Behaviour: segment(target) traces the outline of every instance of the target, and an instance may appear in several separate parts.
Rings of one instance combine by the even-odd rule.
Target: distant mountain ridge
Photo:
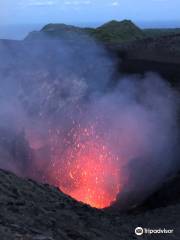
[[[97,40],[106,44],[119,44],[130,43],[137,40],[147,39],[150,38],[155,39],[164,36],[172,36],[180,33],[180,28],[168,28],[160,29],[156,28],[142,29],[135,24],[130,20],[124,20],[120,21],[112,20],[96,28],[84,27],[79,27],[71,25],[60,23],[50,23],[46,25],[39,31],[34,31],[29,33],[25,40],[44,40],[45,37],[48,37],[50,39],[68,39],[73,40],[75,35],[88,36],[92,37]]]
[[[27,36],[25,40],[31,40],[40,39],[44,37],[44,35],[53,38],[72,37],[75,33],[82,34],[86,34],[91,36],[98,40],[102,41],[106,43],[121,43],[129,41],[141,39],[145,37],[145,33],[130,20],[117,21],[113,20],[111,21],[106,23],[99,27],[95,28],[86,28],[76,27],[71,25],[61,24],[48,24],[43,27],[39,32],[37,31],[32,32]]]
[[[81,41],[85,43],[89,35],[93,39],[98,40],[100,44],[106,48],[110,54],[117,56],[117,59],[120,59],[119,68],[123,73],[140,73],[142,74],[149,71],[157,72],[165,78],[174,83],[178,83],[179,87],[180,71],[180,28],[164,29],[141,29],[135,25],[132,21],[128,20],[118,21],[113,20],[96,28],[84,28],[63,24],[55,24],[51,23],[46,25],[39,31],[32,32],[26,37],[24,41],[20,41],[0,40],[0,50],[7,55],[8,57],[2,59],[3,65],[7,61],[11,64],[15,64],[15,62],[9,60],[14,58],[13,51],[9,51],[9,49],[19,49],[18,54],[22,53],[22,48],[26,49],[26,45],[33,49],[37,47],[37,40],[39,45],[45,44],[49,50],[54,46],[53,52],[56,56],[56,43],[51,43],[51,39],[57,41],[64,39],[69,44],[77,44],[75,43]],[[10,54],[12,58],[9,58]]]
[[[98,39],[113,43],[117,43],[127,41],[129,41],[141,39],[145,37],[145,35],[142,30],[138,27],[130,20],[124,20],[119,22],[114,20],[113,20],[97,28],[95,33],[95,37],[99,38]]]

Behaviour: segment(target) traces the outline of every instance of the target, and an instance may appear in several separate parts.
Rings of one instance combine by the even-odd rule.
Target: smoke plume
[[[155,73],[148,73],[143,76],[124,76],[114,79],[117,68],[116,60],[100,45],[87,37],[73,36],[73,39],[54,40],[44,39],[33,41],[0,41],[0,48],[1,59],[0,64],[0,115],[1,119],[0,128],[1,135],[0,144],[0,167],[13,171],[19,175],[59,186],[63,191],[79,200],[100,208],[108,206],[115,201],[119,207],[131,206],[141,201],[157,188],[169,175],[177,169],[177,94],[168,83]],[[95,196],[104,193],[103,197],[99,199]],[[86,195],[89,190],[90,196]]]

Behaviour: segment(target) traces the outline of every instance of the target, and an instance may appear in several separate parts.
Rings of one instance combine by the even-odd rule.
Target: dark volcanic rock
[[[180,173],[177,174],[177,175],[170,178],[165,182],[164,182],[158,190],[151,195],[139,206],[135,208],[135,212],[141,212],[158,208],[166,207],[170,205],[174,205],[179,203],[180,201]]]
[[[4,237],[3,239],[79,239],[112,239],[119,239],[120,235],[118,229],[118,225],[112,225],[111,223],[112,219],[107,216],[103,211],[99,211],[77,202],[64,194],[57,189],[48,185],[37,184],[37,183],[31,180],[23,180],[8,172],[0,171],[0,193],[1,191],[0,200],[0,236]]]
[[[165,78],[174,83],[179,85],[180,73],[180,34],[174,34],[167,36],[163,36],[155,38],[147,38],[131,42],[131,43],[110,46],[110,49],[114,50],[118,55],[122,59],[120,69],[122,72],[129,73],[139,73],[141,74],[150,71],[156,72],[160,74]]]
[[[138,226],[149,228],[167,228],[174,229],[175,233],[171,235],[159,235],[157,240],[164,239],[179,239],[180,235],[180,204],[159,209],[137,215],[131,215],[119,213],[111,213],[101,210],[94,209],[87,206],[72,199],[61,192],[57,188],[47,185],[39,184],[31,180],[27,180],[16,177],[14,174],[0,170],[0,235],[2,240],[23,240],[38,240],[83,239],[91,240],[96,239],[112,240],[121,239],[125,240],[138,239],[134,232],[134,228]],[[156,239],[152,236],[148,236],[148,239]]]
[[[100,40],[101,44],[106,46],[109,51],[110,55],[118,57],[119,63],[118,69],[120,73],[136,73],[143,74],[149,71],[157,72],[172,83],[179,86],[180,72],[180,33],[168,36],[163,36],[155,38],[148,38],[119,44],[111,42],[108,43]],[[60,66],[58,62],[59,56],[59,50],[57,46],[59,46],[59,39],[63,39],[62,37],[54,38],[53,42],[48,38],[45,37],[44,32],[38,32],[41,36],[37,41],[16,41],[0,40],[0,52],[3,57],[0,61],[0,71],[8,78],[11,73],[13,68],[15,70],[20,67],[28,72],[28,69],[33,65],[37,69],[41,69],[42,72],[51,61],[52,73],[57,71],[56,66]],[[73,37],[77,43],[77,36],[80,36],[80,40],[85,37],[80,32],[76,32],[75,35],[68,32],[68,34],[72,34],[70,44],[75,46],[73,39]],[[32,34],[26,39],[31,40],[31,36],[34,40],[33,34]],[[69,39],[65,37],[66,42]],[[77,47],[77,55],[79,49]],[[30,53],[29,49],[33,49]]]

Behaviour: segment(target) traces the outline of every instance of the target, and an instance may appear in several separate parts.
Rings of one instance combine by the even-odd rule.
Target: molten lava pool
[[[67,149],[66,150],[63,157],[63,161],[59,161],[59,154],[56,153],[56,158],[53,163],[53,168],[51,171],[51,180],[55,175],[56,183],[59,187],[64,193],[81,202],[88,204],[93,207],[101,209],[109,206],[115,201],[120,190],[120,175],[118,167],[118,157],[113,155],[108,149],[99,136],[94,133],[93,127],[88,129],[87,128],[76,131],[76,133],[73,132],[73,142],[67,147],[63,146]]]

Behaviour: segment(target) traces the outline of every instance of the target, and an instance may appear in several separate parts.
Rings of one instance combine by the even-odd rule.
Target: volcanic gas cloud
[[[143,199],[150,193],[173,171],[176,164],[175,152],[177,135],[176,126],[176,103],[177,95],[169,85],[157,75],[150,73],[143,76],[131,76],[119,77],[115,83],[113,77],[116,70],[116,63],[103,48],[87,37],[79,38],[73,44],[69,40],[57,41],[31,42],[6,49],[6,46],[1,46],[5,55],[0,72],[2,89],[1,115],[9,117],[17,131],[23,130],[31,150],[31,158],[22,163],[27,167],[25,173],[20,170],[15,170],[16,173],[58,186],[63,192],[78,200],[97,208],[107,208],[115,202],[120,206],[135,204]],[[4,71],[10,58],[14,58],[17,63],[11,67],[9,76]],[[2,167],[8,169],[9,165],[2,163]],[[11,95],[12,91],[16,94]]]

